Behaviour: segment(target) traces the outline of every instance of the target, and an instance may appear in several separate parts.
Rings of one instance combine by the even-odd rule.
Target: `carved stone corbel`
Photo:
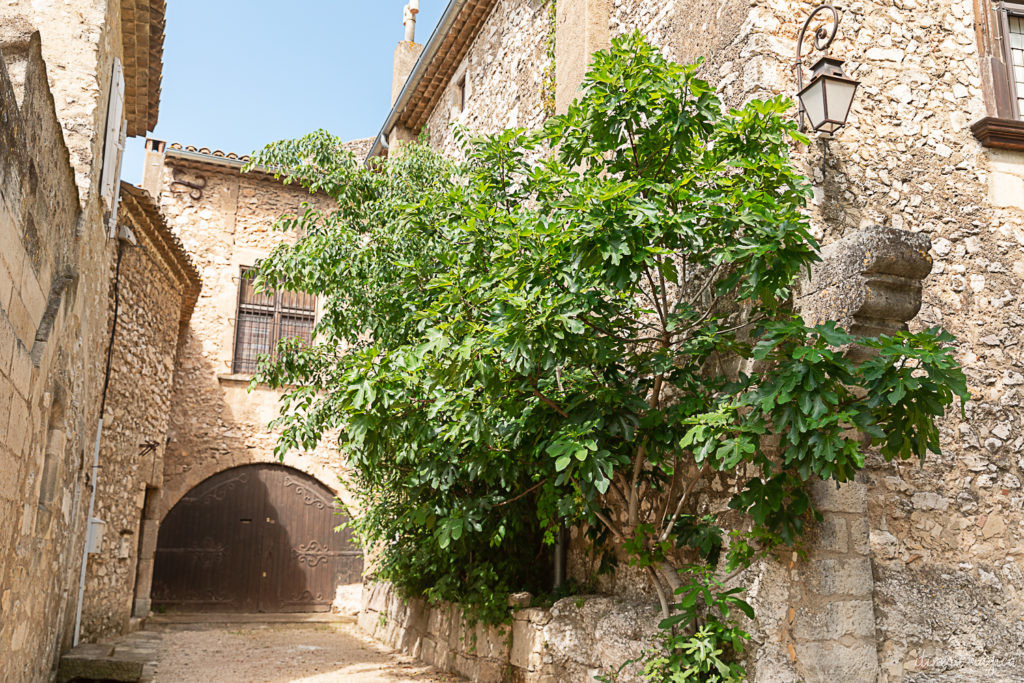
[[[903,331],[920,310],[922,299],[922,281],[932,271],[929,236],[875,225],[866,227],[822,248],[822,261],[814,266],[810,277],[802,283],[801,294],[797,302],[799,311],[808,324],[817,324],[833,319],[843,328],[856,335],[875,336]]]

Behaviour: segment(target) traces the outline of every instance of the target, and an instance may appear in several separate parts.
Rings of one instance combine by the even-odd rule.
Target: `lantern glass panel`
[[[827,81],[825,89],[827,119],[842,126],[846,123],[858,83],[849,80],[826,77]]]
[[[799,97],[802,102],[811,125],[812,129],[816,130],[824,123],[826,116],[826,100],[824,90],[824,79],[820,77],[813,79],[811,84],[800,93]]]

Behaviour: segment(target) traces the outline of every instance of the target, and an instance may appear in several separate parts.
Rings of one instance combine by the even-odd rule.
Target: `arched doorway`
[[[334,531],[345,520],[330,490],[315,479],[296,470],[279,465],[260,464],[237,467],[212,476],[193,488],[168,512],[159,530],[152,583],[153,608],[187,611],[308,612],[330,610],[337,586],[360,582],[363,560],[348,530]]]

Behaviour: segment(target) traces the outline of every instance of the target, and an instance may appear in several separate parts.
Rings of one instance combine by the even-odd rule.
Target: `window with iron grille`
[[[260,356],[275,353],[278,342],[283,339],[298,338],[307,343],[311,342],[315,316],[316,300],[314,296],[299,292],[284,291],[261,293],[256,291],[251,280],[246,275],[250,268],[242,267],[240,280],[233,361],[233,372],[237,374],[251,374],[256,371]]]

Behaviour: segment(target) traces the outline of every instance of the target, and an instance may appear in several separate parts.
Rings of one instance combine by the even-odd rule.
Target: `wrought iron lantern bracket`
[[[794,66],[797,78],[797,93],[802,93],[804,89],[803,66],[803,46],[807,31],[815,17],[823,12],[830,12],[832,16],[832,25],[830,30],[827,26],[820,26],[813,34],[813,49],[811,53],[815,51],[826,52],[836,38],[841,18],[839,11],[832,5],[827,3],[818,6],[810,14],[806,20],[799,34],[796,49],[796,60]],[[802,99],[798,95],[799,119],[800,132],[806,132],[806,111]]]

